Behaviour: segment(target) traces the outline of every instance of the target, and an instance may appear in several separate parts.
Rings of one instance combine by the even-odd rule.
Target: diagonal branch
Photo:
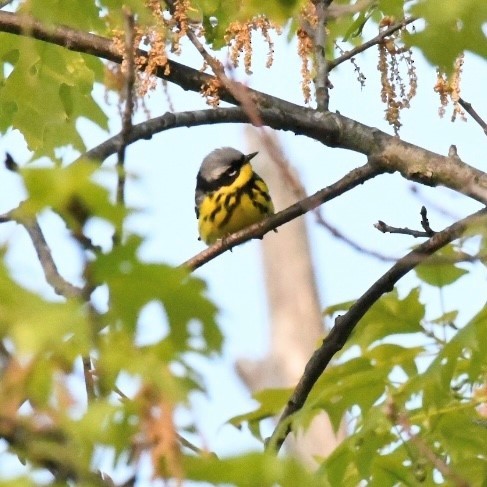
[[[36,219],[30,220],[20,219],[15,216],[15,209],[5,214],[0,215],[0,223],[14,221],[24,226],[31,239],[44,273],[46,280],[52,287],[57,294],[69,298],[79,298],[83,296],[84,290],[70,283],[63,278],[59,272],[52,256],[51,251],[45,239],[44,235],[40,226]]]
[[[373,178],[382,172],[368,163],[364,166],[354,169],[338,181],[308,197],[301,200],[284,210],[267,218],[261,222],[250,226],[227,237],[218,241],[210,247],[201,252],[181,265],[182,267],[186,267],[193,271],[200,267],[224,252],[242,243],[254,238],[262,238],[265,234],[294,219],[316,208],[320,205]]]
[[[476,111],[473,107],[472,104],[466,101],[460,97],[458,100],[458,102],[480,126],[483,130],[486,135],[487,135],[487,124],[482,118]]]
[[[457,222],[436,234],[402,258],[383,275],[357,300],[347,313],[337,318],[334,326],[319,348],[314,353],[306,365],[304,372],[286,406],[271,437],[268,439],[266,447],[269,451],[278,452],[290,431],[290,422],[291,416],[302,408],[312,388],[335,354],[341,349],[359,321],[379,298],[386,293],[391,291],[396,283],[406,274],[447,244],[460,237],[470,225],[487,215],[487,210],[485,208]]]
[[[328,64],[328,70],[331,71],[339,65],[371,47],[380,43],[387,37],[411,23],[419,19],[415,17],[410,17],[393,25],[381,32],[377,36],[350,50],[345,52],[344,54],[333,60],[330,60]]]

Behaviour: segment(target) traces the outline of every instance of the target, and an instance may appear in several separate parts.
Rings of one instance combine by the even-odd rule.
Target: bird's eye
[[[232,168],[229,168],[226,172],[229,177],[233,177],[237,175],[237,169],[230,167]]]

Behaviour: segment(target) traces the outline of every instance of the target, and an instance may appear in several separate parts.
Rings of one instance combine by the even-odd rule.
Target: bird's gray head
[[[195,208],[197,217],[199,217],[199,207],[204,198],[205,194],[215,191],[221,187],[230,185],[238,176],[243,165],[250,161],[257,153],[256,152],[246,155],[235,149],[230,147],[223,147],[213,151],[204,158],[197,176],[197,181],[195,195]]]
[[[251,160],[257,153],[246,155],[235,149],[230,147],[223,147],[213,151],[204,158],[199,171],[198,176],[198,181],[211,185],[218,182],[219,185],[224,184],[229,184],[238,174],[239,169],[247,162]]]

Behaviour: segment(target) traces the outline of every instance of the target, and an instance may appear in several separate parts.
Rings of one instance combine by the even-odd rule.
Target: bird
[[[198,221],[199,239],[210,245],[231,234],[260,221],[274,213],[274,207],[267,185],[261,177],[254,171],[250,162],[259,152],[254,152],[246,155],[231,147],[223,147],[214,150],[205,157],[202,162],[196,178],[195,201],[195,210]]]

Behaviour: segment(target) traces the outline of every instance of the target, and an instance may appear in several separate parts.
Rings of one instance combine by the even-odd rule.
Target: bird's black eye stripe
[[[228,177],[234,177],[237,173],[238,175],[238,168],[232,166],[228,168],[225,173]]]
[[[243,155],[238,159],[232,161],[230,166],[225,172],[226,175],[233,178],[238,174],[240,169],[245,162],[245,156]]]
[[[231,162],[231,164],[226,171],[222,173],[218,179],[212,181],[208,181],[203,178],[198,173],[197,180],[197,187],[201,190],[206,193],[214,191],[223,186],[227,186],[231,184],[239,175],[240,169],[245,162],[245,157],[243,154],[242,157]]]

